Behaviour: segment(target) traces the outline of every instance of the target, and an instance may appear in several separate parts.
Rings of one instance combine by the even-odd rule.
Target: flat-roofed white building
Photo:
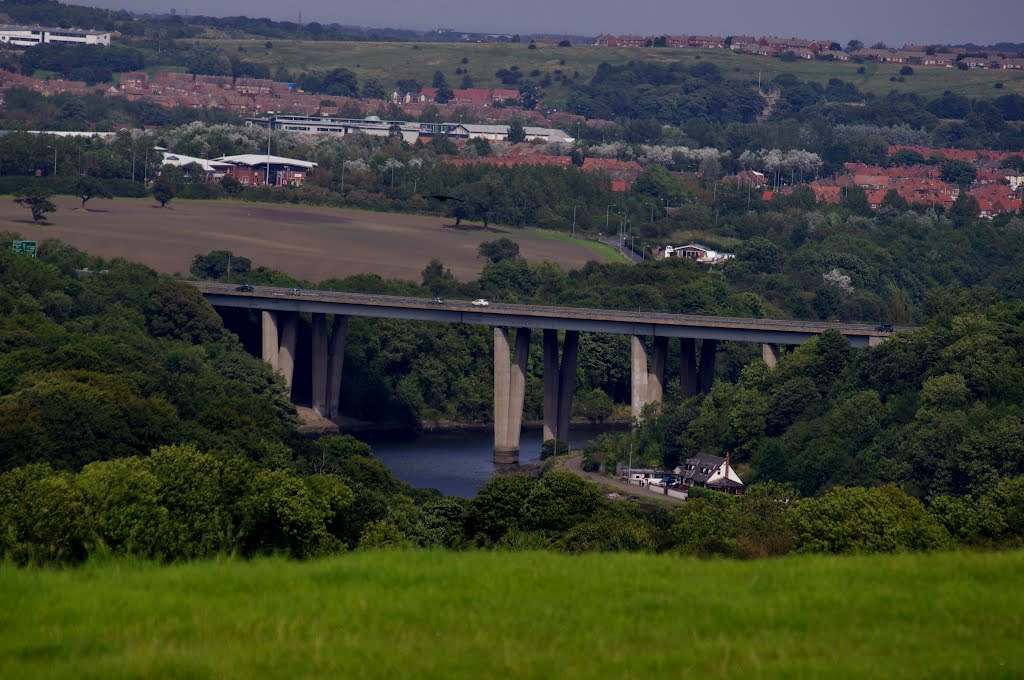
[[[231,167],[233,167],[231,163],[216,161],[175,153],[168,151],[162,151],[163,155],[163,160],[161,164],[184,168],[191,166],[197,166],[202,169],[205,173],[207,180],[219,179],[224,176]]]
[[[471,139],[476,138],[482,138],[491,141],[507,141],[510,125],[478,124],[461,123],[455,126],[448,132],[449,136]],[[562,130],[554,128],[547,128],[526,126],[524,129],[526,141],[557,142],[573,143],[574,138]]]
[[[53,44],[96,45],[110,46],[111,32],[60,28],[52,28],[36,26],[0,25],[0,43],[23,47],[30,47],[45,43]]]
[[[367,134],[373,136],[390,136],[396,126],[404,142],[413,143],[417,142],[421,134],[421,124],[404,121],[385,121],[373,115],[364,119],[352,119],[318,116],[276,115],[270,118],[248,118],[245,122],[246,126],[265,127],[271,126],[275,130],[316,134],[335,134],[345,136],[352,134]]]

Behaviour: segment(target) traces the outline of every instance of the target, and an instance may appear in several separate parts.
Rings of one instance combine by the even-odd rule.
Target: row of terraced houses
[[[963,191],[978,200],[980,218],[992,218],[999,214],[1020,212],[1024,207],[1024,172],[1003,166],[1008,157],[1015,154],[986,150],[936,149],[922,146],[889,146],[890,156],[902,151],[913,151],[926,158],[938,157],[972,163],[977,167],[977,177],[971,185],[963,188],[941,179],[941,167],[933,164],[900,165],[889,167],[872,166],[860,163],[846,163],[836,177],[816,180],[807,184],[818,202],[829,204],[839,203],[850,187],[859,187],[865,191],[869,207],[874,210],[882,208],[887,194],[891,191],[912,205],[922,205],[948,210]],[[769,200],[775,196],[774,191],[764,191],[763,198]],[[796,190],[797,186],[790,186],[780,193],[789,194]]]

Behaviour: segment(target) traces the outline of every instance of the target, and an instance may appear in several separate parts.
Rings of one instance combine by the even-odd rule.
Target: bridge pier
[[[262,359],[276,370],[278,364],[279,344],[278,319],[276,311],[262,310],[261,315]]]
[[[527,328],[517,328],[516,333],[514,351],[514,356],[510,361],[509,332],[506,328],[496,327],[494,331],[494,422],[495,434],[493,454],[493,461],[497,464],[518,463],[519,455],[526,377],[531,331]]]
[[[335,419],[339,416],[340,396],[345,349],[347,337],[348,316],[335,313],[332,328],[327,369],[327,387],[326,400],[327,418]]]
[[[634,423],[638,422],[641,418],[642,411],[648,397],[648,385],[649,373],[647,351],[641,336],[633,335],[631,339],[631,416]]]
[[[290,397],[293,380],[294,362],[296,351],[298,312],[286,312],[281,327],[281,339],[277,362],[277,369],[285,380],[288,391]]]
[[[698,391],[696,355],[696,340],[693,338],[685,338],[681,338],[680,355],[680,392],[682,401],[688,399],[696,395]]]
[[[662,403],[664,389],[664,370],[667,352],[668,337],[654,336],[649,356],[641,336],[633,335],[631,340],[631,413],[633,422],[637,423],[641,420],[644,407],[649,403]]]
[[[559,373],[558,416],[557,441],[569,445],[569,429],[571,414],[572,400],[576,384],[576,371],[579,341],[579,331],[566,331]]]
[[[559,365],[559,351],[557,329],[543,329],[543,384],[544,388],[543,401],[543,428],[542,441],[558,440],[559,388],[560,384]]]
[[[701,353],[698,377],[699,387],[701,393],[706,394],[710,392],[713,385],[715,374],[715,363],[717,348],[717,340],[709,339],[703,339],[701,347]]]
[[[778,346],[771,343],[762,343],[762,355],[763,361],[767,364],[769,368],[775,368],[778,361]]]
[[[321,416],[326,416],[328,412],[327,402],[328,356],[326,313],[312,313],[311,353],[311,404],[314,411]]]
[[[664,386],[664,371],[667,353],[668,341],[667,337],[656,336],[653,340],[648,378],[648,393],[647,402],[660,404],[663,400]]]

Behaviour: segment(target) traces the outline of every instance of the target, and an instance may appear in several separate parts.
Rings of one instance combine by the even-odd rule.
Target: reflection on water
[[[446,495],[472,497],[494,475],[495,467],[492,461],[493,435],[490,431],[422,433],[414,438],[403,440],[361,437],[370,442],[375,456],[403,481],[420,488],[436,488]],[[524,429],[521,438],[520,463],[539,462],[542,433],[540,429]],[[609,431],[608,426],[576,426],[570,429],[570,443],[573,448],[580,448],[588,441],[603,432]]]

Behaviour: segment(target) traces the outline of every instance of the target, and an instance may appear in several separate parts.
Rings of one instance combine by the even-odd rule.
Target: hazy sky
[[[259,16],[295,21],[301,9],[303,21],[415,29],[450,28],[465,31],[512,33],[563,33],[593,35],[601,33],[677,34],[736,34],[796,36],[845,42],[854,37],[868,44],[881,40],[895,46],[908,42],[984,43],[1024,41],[1024,6],[1017,0],[867,0],[838,2],[831,0],[607,0],[391,0],[384,2],[340,2],[329,0],[299,0],[287,4],[276,0],[143,0],[84,0],[83,4],[129,9],[139,12],[165,12],[175,9],[180,13]]]

